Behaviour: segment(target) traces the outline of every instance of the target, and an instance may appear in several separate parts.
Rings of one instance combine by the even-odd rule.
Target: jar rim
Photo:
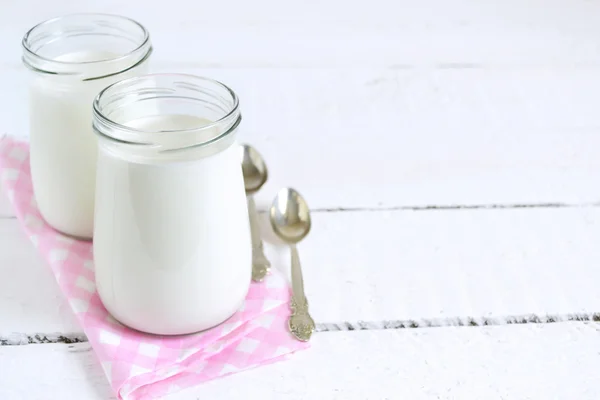
[[[152,50],[150,43],[150,35],[148,30],[139,22],[131,18],[121,15],[105,13],[72,13],[45,20],[35,25],[26,32],[22,39],[21,43],[23,50],[27,53],[23,57],[24,63],[28,66],[37,69],[30,61],[29,58],[53,65],[68,67],[82,65],[100,65],[104,63],[112,63],[124,60],[148,46],[146,55],[134,65],[136,65],[145,60],[149,55]],[[57,60],[53,58],[42,56],[32,48],[31,36],[39,29],[61,20],[65,20],[79,17],[101,17],[130,23],[139,29],[142,34],[142,39],[133,49],[123,54],[119,54],[118,56],[104,59],[88,61],[75,61]],[[41,71],[48,72],[57,75],[63,74],[59,72]]]
[[[200,129],[209,129],[221,124],[235,114],[239,109],[239,99],[236,93],[229,87],[220,81],[210,78],[191,74],[179,73],[152,73],[125,79],[114,83],[101,90],[94,100],[93,105],[94,116],[102,121],[101,122],[111,127],[133,133],[159,134],[166,133],[187,133],[196,131]],[[232,106],[223,116],[209,124],[203,125],[196,128],[165,130],[154,131],[142,129],[138,129],[116,122],[104,115],[101,108],[101,102],[103,95],[109,91],[117,90],[121,87],[127,87],[133,83],[160,77],[172,78],[179,77],[196,81],[201,81],[217,85],[226,90],[232,98]]]
[[[133,159],[157,162],[167,162],[186,159],[194,159],[199,156],[221,151],[230,145],[234,139],[242,118],[237,94],[225,84],[213,79],[190,74],[178,73],[158,73],[139,76],[123,80],[108,86],[97,95],[93,103],[93,128],[105,146],[115,153]],[[144,103],[140,109],[135,105],[147,101],[154,101],[165,106],[162,112],[154,107],[147,108],[147,117],[185,115],[203,117],[195,112],[202,110],[209,110],[216,113],[209,117],[209,124],[187,125],[183,128],[157,130],[132,127],[128,123],[144,116]],[[184,101],[180,109],[178,102]]]

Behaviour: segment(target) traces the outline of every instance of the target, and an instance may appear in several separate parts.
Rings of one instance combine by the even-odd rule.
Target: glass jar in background
[[[238,146],[235,141],[241,115],[236,94],[226,86],[210,79],[180,74],[155,74],[121,81],[103,90],[95,100],[93,125],[99,139],[95,226],[93,247],[97,288],[103,304],[117,320],[137,330],[157,334],[186,334],[210,328],[226,320],[237,311],[245,299],[251,281],[251,243],[246,199]]]
[[[30,144],[30,163],[34,193],[39,210],[47,223],[57,230],[74,237],[90,239],[93,233],[94,198],[97,149],[97,139],[92,130],[92,104],[95,97],[103,88],[119,80],[146,73],[148,61],[152,48],[148,32],[142,25],[126,17],[98,14],[75,14],[49,20],[38,24],[26,33],[22,41],[24,64],[32,71],[29,86]]]

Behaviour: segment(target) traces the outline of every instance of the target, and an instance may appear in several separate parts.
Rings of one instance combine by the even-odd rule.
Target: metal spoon
[[[242,168],[247,199],[251,231],[252,249],[252,280],[258,282],[262,281],[269,271],[271,266],[264,254],[263,246],[258,223],[258,216],[253,196],[264,184],[267,180],[268,176],[268,172],[265,164],[261,156],[255,149],[248,145],[241,145],[242,157]]]
[[[302,341],[308,341],[315,329],[315,324],[308,311],[308,303],[305,295],[301,267],[296,244],[308,234],[311,228],[310,210],[306,202],[298,192],[290,188],[284,188],[279,191],[270,208],[270,221],[274,231],[281,239],[289,244],[291,249],[292,303],[292,314],[288,322],[291,333],[298,339]]]

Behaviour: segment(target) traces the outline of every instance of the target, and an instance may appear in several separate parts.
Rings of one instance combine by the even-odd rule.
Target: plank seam
[[[508,209],[526,209],[549,208],[583,208],[596,207],[600,206],[600,202],[588,203],[574,204],[566,203],[526,203],[504,204],[485,204],[447,205],[399,206],[383,207],[345,207],[319,208],[311,209],[311,212],[370,212],[393,211],[435,211],[458,210],[485,210]]]
[[[397,211],[437,211],[460,210],[486,210],[509,209],[533,209],[556,208],[583,208],[600,207],[600,202],[588,203],[574,204],[566,203],[527,203],[505,204],[481,204],[449,205],[396,206],[384,207],[333,207],[317,208],[311,209],[311,212],[316,213],[356,212],[374,212]],[[0,219],[16,219],[15,215],[0,215]],[[258,210],[259,214],[264,214],[269,211],[263,208]]]
[[[439,319],[397,320],[365,321],[330,323],[316,323],[316,332],[354,331],[367,330],[387,330],[410,329],[441,327],[474,327],[531,324],[547,324],[572,321],[600,323],[600,312],[595,313],[565,314],[538,316],[534,314],[493,318],[485,318],[462,317]],[[84,333],[59,334],[46,334],[40,333],[34,334],[14,333],[9,335],[0,335],[0,346],[15,346],[33,344],[68,344],[89,342]]]
[[[539,324],[546,324],[575,321],[580,322],[600,322],[600,312],[595,313],[565,314],[538,316],[534,314],[493,318],[482,317],[478,318],[470,317],[443,318],[437,319],[401,320],[365,321],[332,323],[317,323],[316,332],[327,332],[363,330],[415,329],[420,328],[445,327],[458,327],[462,326],[469,327],[495,326],[504,325]]]
[[[318,208],[310,209],[312,213],[360,212],[374,212],[397,211],[437,211],[460,210],[487,210],[510,209],[534,209],[557,208],[585,208],[600,207],[600,202],[584,203],[579,204],[563,203],[527,203],[505,204],[477,204],[455,205],[425,205],[378,207],[332,207]],[[0,215],[0,220],[5,219],[16,219],[15,215]],[[264,214],[269,211],[263,208],[258,210],[259,214]]]
[[[397,211],[436,211],[459,210],[486,210],[509,209],[534,209],[557,208],[587,208],[600,207],[600,202],[580,203],[559,203],[547,202],[545,203],[529,203],[487,204],[468,204],[460,205],[456,204],[442,205],[437,205],[433,204],[427,205],[386,206],[370,207],[325,207],[311,208],[311,213],[359,212],[374,212]],[[265,214],[269,211],[263,207],[259,206],[257,211],[261,214]]]
[[[22,345],[35,344],[62,343],[67,344],[87,342],[88,340],[84,333],[79,333],[49,334],[39,333],[33,334],[15,333],[7,335],[0,335],[0,346],[9,346]]]

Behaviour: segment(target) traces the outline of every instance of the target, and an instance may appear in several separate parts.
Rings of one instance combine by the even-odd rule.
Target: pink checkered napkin
[[[34,245],[49,263],[61,288],[91,343],[110,383],[120,399],[152,399],[208,380],[276,361],[297,350],[307,348],[306,344],[293,339],[287,329],[290,293],[286,280],[276,271],[260,284],[253,283],[243,306],[236,314],[222,325],[201,333],[179,337],[165,337],[149,335],[134,331],[120,324],[109,315],[101,303],[95,287],[91,244],[64,236],[48,226],[41,217],[34,201],[29,166],[29,145],[6,137],[0,140],[0,178],[14,207],[17,216]]]

